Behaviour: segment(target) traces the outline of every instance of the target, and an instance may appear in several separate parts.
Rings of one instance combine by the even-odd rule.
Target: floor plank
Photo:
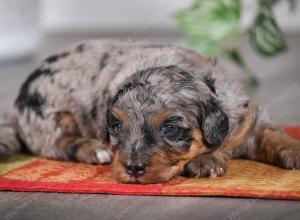
[[[107,195],[83,194],[42,193],[6,192],[0,193],[0,209],[1,219],[13,220],[18,219],[26,220],[43,219],[69,220],[76,219],[99,219],[103,220],[140,219],[150,220],[157,219],[220,219],[236,220],[243,219],[256,219],[260,220],[271,219],[292,219],[299,220],[300,212],[300,202],[294,201],[267,200],[255,199],[224,198],[210,197],[169,197],[147,196],[129,196]]]

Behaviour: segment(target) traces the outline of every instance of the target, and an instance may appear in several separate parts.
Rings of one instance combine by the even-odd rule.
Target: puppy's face
[[[228,130],[228,119],[224,112],[220,110],[216,102],[209,98],[210,89],[203,84],[203,94],[199,95],[199,85],[193,85],[193,75],[175,67],[166,67],[164,68],[152,68],[135,74],[125,81],[117,93],[107,114],[107,120],[110,137],[110,142],[115,153],[115,157],[113,163],[113,175],[116,180],[126,183],[140,183],[145,184],[150,183],[165,182],[184,171],[184,165],[198,155],[214,150],[219,146],[226,135]],[[204,102],[202,99],[209,99]]]

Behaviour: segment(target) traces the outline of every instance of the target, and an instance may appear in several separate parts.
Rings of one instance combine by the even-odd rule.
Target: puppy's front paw
[[[283,168],[288,169],[300,169],[300,145],[295,145],[297,146],[293,146],[285,147],[281,149],[277,152],[277,158],[275,162],[276,164],[277,165]]]
[[[112,161],[113,155],[112,151],[106,147],[100,142],[97,140],[93,139],[89,139],[84,142],[83,142],[81,147],[78,150],[76,154],[78,161],[86,163],[95,164],[102,164],[109,163]]]
[[[191,177],[212,177],[223,176],[225,173],[227,168],[226,164],[222,161],[218,160],[213,154],[205,154],[199,156],[195,158],[185,166],[185,169],[184,176]]]

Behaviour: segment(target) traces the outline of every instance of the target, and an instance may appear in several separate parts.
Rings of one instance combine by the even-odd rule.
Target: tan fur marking
[[[113,112],[116,117],[123,123],[128,123],[130,120],[127,114],[122,109],[116,108],[112,110],[114,111]]]
[[[170,118],[171,112],[171,111],[167,109],[165,109],[161,111],[152,117],[151,122],[154,126],[158,126],[162,124],[169,116]]]
[[[244,142],[250,133],[251,132],[256,120],[257,106],[253,105],[254,106],[250,106],[249,110],[244,116],[241,123],[241,126],[236,129],[230,136],[230,138],[225,139],[224,143],[222,145],[217,151],[217,152],[221,152],[225,154],[228,159],[232,154],[233,150],[237,148],[241,144]]]
[[[114,157],[112,165],[112,174],[113,178],[120,182],[121,182],[125,183],[130,182],[131,179],[129,175],[127,174],[125,169],[122,163],[119,151],[115,151]]]
[[[193,130],[193,135],[194,141],[193,141],[189,150],[187,153],[181,156],[180,161],[178,165],[180,172],[182,172],[184,168],[184,166],[194,158],[202,154],[209,152],[210,150],[203,144],[202,139],[202,132],[199,130],[195,130],[194,132]]]
[[[80,133],[75,117],[70,113],[66,113],[68,112],[64,113],[58,113],[56,121],[57,121],[57,125],[62,129],[64,133],[68,133],[69,134],[71,133],[75,135],[79,135]]]

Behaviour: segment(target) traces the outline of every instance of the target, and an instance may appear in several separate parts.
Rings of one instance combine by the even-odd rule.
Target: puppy
[[[251,102],[238,83],[225,74],[224,70],[217,66],[214,62],[191,51],[176,46],[151,43],[113,40],[94,40],[75,45],[45,59],[37,69],[33,71],[23,84],[12,108],[1,124],[0,131],[0,157],[4,159],[17,152],[24,146],[32,153],[51,159],[76,161],[93,164],[112,163],[113,177],[118,181],[125,183],[139,183],[143,184],[165,182],[177,175],[184,175],[190,177],[209,177],[222,176],[226,171],[226,161],[231,158],[242,158],[264,162],[288,169],[300,169],[300,144],[271,123],[268,112],[263,108]]]

